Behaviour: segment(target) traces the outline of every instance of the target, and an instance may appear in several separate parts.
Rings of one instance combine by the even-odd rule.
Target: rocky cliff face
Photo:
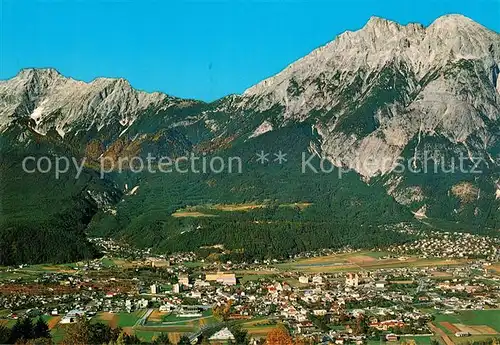
[[[262,136],[272,136],[287,126],[307,121],[319,136],[319,143],[314,150],[338,166],[349,167],[371,183],[381,181],[389,194],[421,215],[432,211],[431,201],[439,199],[448,216],[462,213],[464,217],[481,217],[480,209],[500,198],[498,193],[500,139],[500,35],[461,15],[448,15],[438,19],[428,27],[417,24],[404,25],[374,17],[360,30],[353,32],[348,31],[289,66],[279,73],[246,90],[242,95],[232,95],[210,104],[171,97],[160,93],[147,93],[135,90],[123,79],[100,78],[88,83],[64,77],[52,69],[25,69],[12,79],[0,82],[0,143],[28,141],[35,136],[50,139],[51,145],[71,146],[72,151],[96,159],[104,155],[117,159],[124,155],[139,155],[145,152],[179,155],[185,151],[218,152],[234,145],[249,147]],[[439,180],[426,177],[414,178],[393,173],[399,157],[418,157],[422,152],[436,150],[447,156],[464,154],[470,157],[483,157],[489,170],[480,177],[462,176]],[[457,193],[463,185],[471,186],[466,190],[478,190],[477,198],[459,198]],[[498,212],[498,205],[484,213]]]
[[[51,127],[56,130],[62,138],[69,132],[76,128],[83,130],[88,129],[95,125],[100,129],[109,124],[119,123],[124,130],[133,123],[140,114],[150,107],[168,106],[169,97],[161,93],[148,93],[135,90],[125,79],[98,78],[91,82],[87,83],[64,77],[53,69],[25,69],[12,79],[0,82],[0,131],[4,131],[13,121],[29,117],[31,128],[44,136]]]
[[[323,138],[323,152],[339,165],[347,165],[367,177],[389,172],[398,157],[412,138],[430,135],[444,135],[451,143],[464,146],[469,150],[478,150],[487,155],[490,148],[497,144],[500,113],[500,82],[498,78],[500,62],[500,35],[460,15],[450,15],[439,18],[427,28],[417,24],[401,25],[374,16],[360,31],[343,33],[331,42],[289,66],[278,74],[246,90],[240,103],[241,107],[264,111],[279,105],[283,107],[282,122],[315,118],[319,132]],[[380,158],[380,164],[368,167],[358,164],[372,157]]]

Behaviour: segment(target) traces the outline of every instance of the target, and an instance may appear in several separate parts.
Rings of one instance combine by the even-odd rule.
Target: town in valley
[[[110,343],[201,344],[262,344],[273,337],[283,344],[381,344],[385,343],[424,344],[497,344],[500,336],[500,244],[497,238],[463,233],[427,232],[412,243],[362,250],[349,248],[302,253],[286,260],[269,259],[261,261],[235,263],[219,260],[219,254],[225,251],[222,245],[205,248],[210,254],[201,257],[199,253],[190,252],[167,255],[147,249],[137,249],[111,239],[92,238],[103,254],[101,258],[82,262],[53,265],[45,264],[2,267],[0,274],[0,343],[9,341],[8,329],[20,328],[26,322],[34,326],[42,320],[52,343],[71,343],[67,335],[81,323],[114,331],[119,339],[111,339]],[[16,339],[21,343],[27,339]]]

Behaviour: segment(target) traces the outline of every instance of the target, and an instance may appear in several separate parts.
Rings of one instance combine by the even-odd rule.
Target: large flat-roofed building
[[[357,287],[359,284],[359,275],[356,273],[348,273],[345,281],[346,286],[355,287]]]
[[[234,273],[228,273],[218,272],[216,273],[210,273],[206,274],[206,281],[212,281],[217,282],[224,285],[236,285],[237,281],[236,282],[236,277]]]
[[[182,286],[189,286],[189,276],[185,274],[180,274],[178,278],[178,283]]]

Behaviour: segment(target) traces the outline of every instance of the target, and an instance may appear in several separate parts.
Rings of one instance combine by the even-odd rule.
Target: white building
[[[70,311],[61,319],[60,323],[63,324],[67,324],[74,323],[76,322],[78,317],[81,316],[85,316],[85,312],[81,310],[77,309],[75,309]]]
[[[187,275],[181,274],[180,276],[179,274],[178,281],[180,285],[189,286],[189,276]]]
[[[323,284],[323,280],[322,276],[314,276],[312,279],[313,284],[315,284],[319,285]]]
[[[345,281],[346,286],[355,287],[357,287],[359,284],[359,276],[357,273],[353,274],[354,273],[348,273]]]
[[[208,339],[212,342],[212,341],[216,342],[217,341],[221,341],[226,342],[231,340],[235,340],[234,335],[230,332],[228,328],[224,328],[213,335]]]

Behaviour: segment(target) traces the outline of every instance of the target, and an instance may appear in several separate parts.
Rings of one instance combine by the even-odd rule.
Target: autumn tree
[[[157,338],[153,340],[153,345],[168,345],[172,344],[169,338],[169,337],[168,333],[164,332],[162,332]]]
[[[361,314],[356,318],[356,321],[354,329],[353,328],[354,334],[359,335],[367,333],[369,329],[369,326],[366,318],[365,315]]]
[[[69,327],[64,338],[62,342],[63,345],[86,345],[90,343],[91,335],[90,331],[91,327],[90,321],[84,316],[78,316],[77,322]]]
[[[225,305],[217,306],[213,309],[213,313],[215,317],[220,319],[226,321],[229,319],[231,309],[233,302],[232,300],[229,300]]]
[[[313,344],[312,340],[304,338],[305,337],[296,337],[294,340],[294,345],[311,345]]]
[[[265,345],[294,345],[293,340],[285,326],[281,325],[279,325],[270,331],[269,331],[266,337],[266,340]]]

